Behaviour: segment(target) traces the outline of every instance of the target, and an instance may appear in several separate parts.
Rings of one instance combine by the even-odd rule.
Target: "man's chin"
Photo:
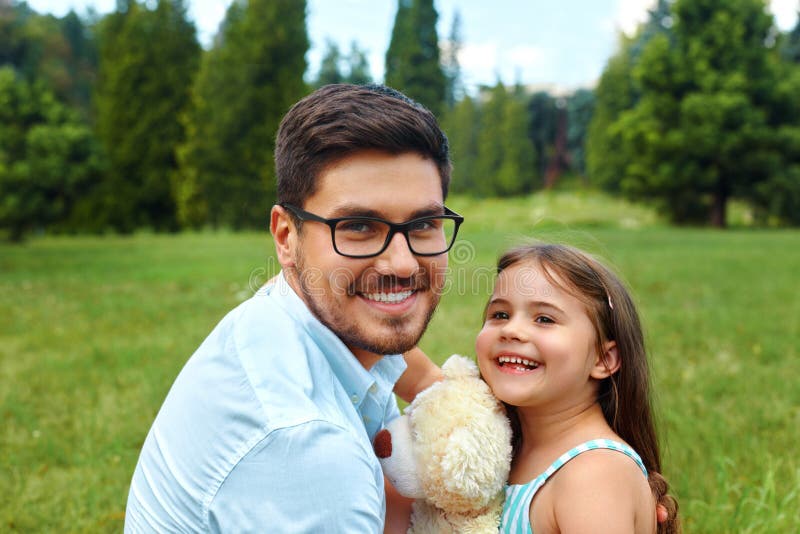
[[[367,336],[355,334],[352,335],[340,334],[341,339],[346,345],[352,349],[360,349],[378,355],[387,355],[404,353],[416,346],[423,333],[416,335],[405,333],[399,333],[395,332],[382,336]]]

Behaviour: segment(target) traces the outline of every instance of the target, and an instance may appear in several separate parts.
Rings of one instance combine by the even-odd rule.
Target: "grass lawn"
[[[800,461],[793,448],[800,440],[800,297],[800,232],[739,229],[726,231],[667,228],[648,210],[589,193],[558,193],[521,199],[481,201],[454,197],[450,207],[468,217],[452,254],[448,291],[420,346],[441,362],[454,351],[472,355],[482,307],[491,287],[493,264],[500,251],[528,236],[568,242],[601,255],[623,275],[640,306],[650,348],[666,474],[679,501],[687,533],[800,532]],[[130,478],[147,430],[179,369],[220,318],[278,270],[267,231],[247,234],[190,234],[162,236],[36,238],[24,246],[0,245],[0,492],[0,531],[120,531]]]

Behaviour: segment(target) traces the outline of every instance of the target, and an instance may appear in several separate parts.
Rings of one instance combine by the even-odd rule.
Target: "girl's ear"
[[[600,380],[604,379],[614,374],[619,370],[621,362],[618,353],[616,341],[609,341],[602,344],[603,352],[597,356],[594,366],[590,374],[594,378]]]

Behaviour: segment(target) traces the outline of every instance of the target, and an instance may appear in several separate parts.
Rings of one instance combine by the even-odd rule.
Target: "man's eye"
[[[340,223],[337,227],[337,231],[349,232],[356,233],[365,233],[372,232],[376,229],[374,227],[369,221],[361,221],[355,220],[353,221],[344,221]]]
[[[418,221],[411,225],[410,224],[409,231],[412,232],[427,232],[435,230],[441,226],[436,221],[432,220],[425,220],[423,221]]]

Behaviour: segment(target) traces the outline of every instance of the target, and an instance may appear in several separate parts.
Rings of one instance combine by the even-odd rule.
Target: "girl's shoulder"
[[[643,468],[630,456],[617,448],[598,448],[585,450],[575,455],[558,470],[542,493],[540,503],[545,506],[538,510],[558,527],[560,531],[573,531],[631,532],[655,532],[655,506]]]
[[[571,531],[573,527],[577,530],[582,526],[592,526],[596,531],[611,532],[621,532],[630,531],[632,525],[644,526],[646,520],[655,527],[655,505],[646,479],[637,465],[624,455],[612,450],[598,449],[582,454],[569,463],[553,481],[553,491],[554,515],[561,531]],[[651,532],[654,530],[637,528],[635,532]]]

